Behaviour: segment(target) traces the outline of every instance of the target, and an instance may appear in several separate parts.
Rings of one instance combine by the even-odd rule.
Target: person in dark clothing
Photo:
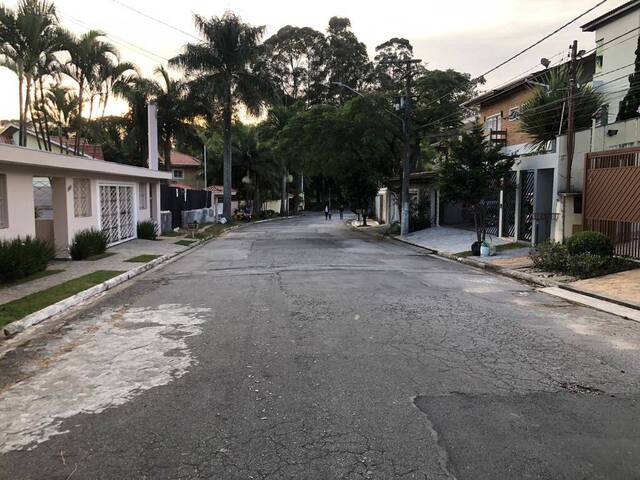
[[[339,209],[340,219],[343,220],[344,209],[344,205],[342,204],[341,203]]]
[[[331,216],[328,202],[327,204],[325,204],[324,212],[325,214],[325,221],[329,220]]]

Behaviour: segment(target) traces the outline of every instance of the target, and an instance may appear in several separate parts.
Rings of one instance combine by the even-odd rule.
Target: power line
[[[602,0],[597,4],[573,19],[563,25],[536,42],[494,67],[489,70],[480,76],[483,77],[489,74],[503,66],[528,51],[575,22],[579,19],[597,8],[606,2],[608,0]]]
[[[195,35],[171,24],[162,20],[152,16],[138,9],[119,0],[110,0],[114,3],[135,13],[146,18],[155,22],[185,35],[196,40],[201,41],[202,39]]]

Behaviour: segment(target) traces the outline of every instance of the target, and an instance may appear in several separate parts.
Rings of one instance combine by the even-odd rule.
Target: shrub
[[[581,253],[576,255],[570,255],[567,262],[567,273],[576,277],[585,278],[605,274],[612,262],[613,257],[597,255],[590,253]]]
[[[82,230],[76,233],[69,249],[72,260],[82,260],[94,255],[97,255],[105,252],[107,245],[107,240],[106,236],[102,231],[93,228]]]
[[[25,239],[17,238],[10,240],[0,240],[0,270],[0,283],[4,283],[14,281],[32,274],[46,269],[49,260],[53,258],[55,251],[52,244],[43,240],[33,239],[28,236]]]
[[[277,214],[275,211],[267,209],[268,210],[260,210],[262,211],[256,213],[253,217],[255,220],[259,220],[268,219],[275,217]]]
[[[156,240],[158,233],[158,227],[156,223],[152,220],[145,220],[137,224],[137,236],[139,239]]]
[[[566,270],[569,255],[566,246],[560,243],[550,242],[546,242],[540,245],[539,245],[530,253],[530,257],[532,260],[535,267],[544,270],[554,272],[565,272]]]
[[[588,253],[594,255],[602,257],[609,257],[613,256],[614,250],[613,245],[610,239],[602,233],[593,231],[584,231],[575,234],[567,240],[566,244],[569,255],[575,256]]]

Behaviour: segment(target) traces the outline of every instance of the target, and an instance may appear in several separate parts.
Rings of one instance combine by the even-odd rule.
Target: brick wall
[[[520,107],[530,96],[532,91],[529,87],[522,86],[520,88],[507,93],[495,99],[482,104],[480,110],[480,119],[484,125],[485,118],[498,114],[502,116],[502,123],[501,130],[507,130],[507,145],[516,145],[531,142],[531,137],[520,131],[520,124],[519,120],[508,120],[509,110],[514,107]]]

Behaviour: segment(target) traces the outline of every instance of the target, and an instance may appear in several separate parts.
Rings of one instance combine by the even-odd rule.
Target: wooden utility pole
[[[569,81],[568,98],[567,102],[568,110],[567,147],[567,161],[565,193],[571,193],[571,175],[573,159],[575,147],[575,104],[576,86],[577,64],[577,51],[578,43],[576,39],[571,46],[569,69]]]

